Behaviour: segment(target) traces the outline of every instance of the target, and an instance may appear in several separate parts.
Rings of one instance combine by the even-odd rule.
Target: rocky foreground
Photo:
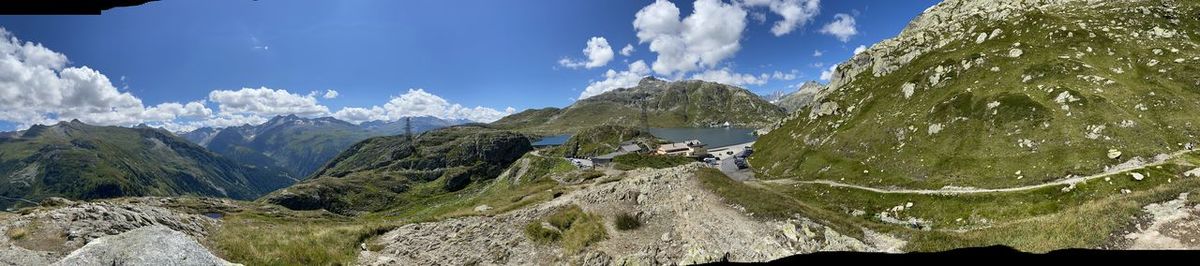
[[[705,189],[694,173],[702,166],[693,164],[668,169],[642,169],[609,175],[624,177],[611,182],[599,181],[564,194],[550,201],[492,216],[470,216],[433,222],[406,224],[363,243],[356,263],[360,265],[515,265],[548,264],[605,265],[676,265],[718,261],[749,262],[768,261],[796,254],[826,251],[903,252],[907,241],[893,236],[864,229],[859,240],[801,216],[785,220],[761,219]],[[0,213],[0,265],[235,265],[215,255],[221,253],[204,247],[222,226],[221,219],[198,214],[239,208],[237,202],[217,199],[128,198],[91,202],[82,202],[54,199],[20,213]],[[1114,232],[1112,243],[1104,248],[1123,249],[1199,249],[1200,205],[1188,202],[1186,192],[1177,199],[1148,205],[1127,231]],[[602,218],[605,235],[603,239],[577,251],[570,251],[560,245],[534,242],[525,232],[525,227],[532,222],[543,220],[554,213],[574,206]],[[642,225],[635,229],[618,231],[613,218],[622,213],[632,214]]]
[[[363,251],[358,262],[365,265],[396,265],[539,264],[630,265],[687,264],[726,260],[738,262],[766,261],[800,253],[823,251],[846,251],[899,252],[905,242],[890,236],[867,231],[865,240],[854,239],[802,217],[781,221],[764,221],[754,218],[736,206],[727,205],[717,196],[703,189],[693,173],[700,168],[699,163],[678,167],[658,170],[644,169],[627,172],[625,178],[611,183],[598,184],[567,194],[545,203],[492,217],[478,216],[406,225],[387,233],[374,244],[385,246],[377,252]],[[558,246],[533,243],[522,231],[526,224],[570,205],[579,205],[584,211],[604,216],[607,238],[577,254],[570,254]],[[626,231],[617,230],[610,219],[622,212],[633,213],[643,225],[637,229]]]
[[[38,207],[18,216],[0,216],[0,229],[4,234],[0,239],[0,265],[231,265],[214,255],[197,241],[206,239],[219,225],[218,220],[200,215],[190,214],[178,210],[177,200],[170,198],[136,198],[91,202],[79,202],[51,198]],[[232,204],[226,200],[200,199],[202,203],[215,207]]]

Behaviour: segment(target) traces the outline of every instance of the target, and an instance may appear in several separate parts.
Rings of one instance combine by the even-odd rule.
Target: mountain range
[[[207,127],[180,134],[181,136],[214,152],[235,160],[261,165],[272,165],[287,169],[293,176],[306,177],[339,153],[355,143],[370,137],[405,134],[406,118],[395,121],[369,121],[357,125],[330,117],[312,118],[304,118],[293,115],[275,117],[260,125],[247,125],[217,129]],[[413,134],[469,122],[465,120],[445,120],[429,116],[409,117]]]
[[[96,199],[129,196],[177,196],[188,195],[221,197],[249,200],[293,183],[295,179],[280,168],[270,165],[245,164],[222,157],[162,129],[94,126],[71,120],[48,126],[36,125],[26,130],[12,133],[0,138],[0,184],[0,206],[6,207],[31,204],[47,197],[61,197],[81,199]]]

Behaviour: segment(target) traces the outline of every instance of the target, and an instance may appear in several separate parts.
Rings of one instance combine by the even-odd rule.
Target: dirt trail
[[[1184,154],[1195,150],[1185,150],[1169,154],[1166,158],[1152,162],[1143,164],[1133,167],[1118,167],[1095,175],[1073,177],[1052,182],[1034,185],[1008,188],[995,188],[991,189],[971,188],[916,189],[896,189],[878,188],[842,183],[836,181],[824,180],[802,181],[791,179],[780,179],[761,181],[765,183],[781,185],[800,184],[821,184],[836,187],[851,188],[886,194],[931,194],[948,195],[1014,192],[1032,190],[1055,186],[1072,186],[1075,184],[1136,169],[1155,166],[1162,165]]]

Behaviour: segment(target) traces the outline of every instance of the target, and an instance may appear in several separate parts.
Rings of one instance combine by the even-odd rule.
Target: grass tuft
[[[525,227],[525,234],[531,241],[541,244],[553,244],[557,242],[570,254],[575,254],[594,243],[607,239],[607,233],[601,216],[584,212],[578,205],[573,205],[553,213],[544,220],[532,220]],[[544,222],[553,228],[548,228],[542,223]]]

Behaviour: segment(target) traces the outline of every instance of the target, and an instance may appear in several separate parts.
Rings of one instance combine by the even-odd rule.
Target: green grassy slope
[[[632,141],[644,148],[652,148],[659,143],[659,139],[648,132],[635,128],[623,126],[609,125],[603,125],[583,129],[576,133],[566,142],[560,147],[554,150],[553,154],[567,157],[580,158],[587,158],[610,153],[615,151],[622,142]]]
[[[265,197],[264,201],[295,209],[324,209],[341,213],[352,213],[383,210],[393,206],[402,205],[410,199],[409,195],[434,195],[458,191],[480,181],[494,178],[510,164],[532,149],[527,137],[520,134],[478,126],[458,126],[422,133],[411,142],[404,136],[375,137],[359,142],[340,154],[315,173],[313,178]]]
[[[1179,6],[1166,10],[1160,1],[1116,2],[1093,6],[1080,2],[1050,10],[1030,10],[997,23],[974,19],[947,23],[960,23],[965,32],[944,32],[929,39],[947,41],[945,45],[917,57],[888,74],[875,77],[869,70],[859,74],[849,83],[828,94],[818,102],[839,105],[834,114],[820,115],[815,107],[759,139],[751,162],[769,178],[829,179],[862,185],[937,188],[945,186],[1004,187],[1041,183],[1071,175],[1093,174],[1136,157],[1145,159],[1191,147],[1200,128],[1200,117],[1194,107],[1200,104],[1200,50],[1194,40],[1200,36],[1200,20],[1177,18],[1200,12],[1197,2],[1171,1]],[[903,56],[905,49],[884,55],[873,49],[854,60],[886,56]],[[977,44],[975,36],[998,31],[1003,33]],[[1107,158],[1110,148],[1124,153],[1119,159]],[[912,93],[906,97],[905,84],[912,84]]]

